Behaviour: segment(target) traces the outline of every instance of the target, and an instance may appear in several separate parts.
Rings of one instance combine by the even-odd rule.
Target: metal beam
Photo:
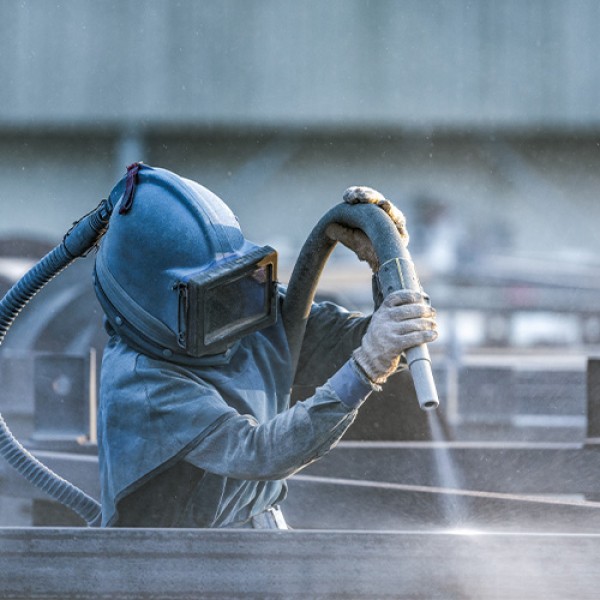
[[[534,599],[596,598],[600,577],[597,567],[600,539],[599,535],[487,534],[448,532],[331,532],[236,530],[135,530],[27,529],[0,529],[0,571],[3,575],[2,598],[153,598],[384,598],[523,598]]]
[[[361,442],[346,442],[339,445],[336,450],[312,465],[305,472],[311,475],[421,485],[446,486],[448,474],[439,468],[441,459],[454,470],[453,477],[462,489],[523,494],[583,494],[600,492],[600,481],[597,475],[600,468],[600,452],[593,447],[587,448],[580,444],[568,443],[449,442],[445,443]]]
[[[344,529],[361,530],[410,529],[428,530],[438,527],[473,527],[514,532],[526,530],[565,533],[600,532],[600,503],[585,500],[600,497],[600,486],[596,475],[600,469],[600,452],[575,446],[523,444],[519,447],[507,448],[491,445],[476,445],[454,448],[439,444],[423,444],[347,443],[319,462],[289,480],[289,495],[282,507],[292,527],[311,529]],[[98,477],[95,456],[80,457],[41,452],[37,455],[58,472],[98,498]],[[11,469],[0,463],[2,489],[5,496],[38,499],[46,497]],[[70,523],[48,517],[44,523],[55,525]],[[2,523],[8,526],[17,523],[4,513]]]

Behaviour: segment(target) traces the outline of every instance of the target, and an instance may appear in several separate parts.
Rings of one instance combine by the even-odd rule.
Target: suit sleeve
[[[365,316],[358,312],[350,312],[330,302],[325,302],[314,305],[311,310],[302,346],[297,370],[294,382],[294,386],[301,396],[305,397],[311,394],[314,389],[326,381],[343,366],[350,357],[354,349],[359,346],[370,321],[370,316]]]
[[[317,389],[312,397],[295,405],[267,422],[260,424],[251,416],[236,414],[223,421],[184,457],[186,461],[201,469],[222,476],[248,480],[273,480],[286,478],[318,459],[334,447],[354,420],[359,407],[351,407],[342,402],[331,385],[327,383]]]

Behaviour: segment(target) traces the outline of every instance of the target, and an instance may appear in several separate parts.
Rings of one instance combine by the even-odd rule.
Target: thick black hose
[[[283,318],[289,343],[293,367],[295,372],[310,310],[322,271],[337,242],[328,236],[327,228],[334,223],[363,231],[372,243],[380,264],[397,257],[399,252],[403,247],[403,243],[395,225],[384,210],[372,204],[361,204],[351,205],[343,203],[333,207],[321,218],[308,237],[301,250],[290,279],[283,308]]]
[[[283,309],[283,317],[290,350],[294,376],[313,298],[324,265],[336,243],[328,234],[328,226],[337,224],[362,231],[370,241],[379,262],[379,269],[377,275],[378,288],[384,298],[393,290],[406,289],[422,291],[409,253],[394,223],[384,210],[374,204],[340,204],[329,210],[318,223],[303,246],[291,277]],[[418,401],[423,411],[437,408],[439,401],[431,367],[431,362],[426,343],[405,350],[405,355],[414,383]]]
[[[95,245],[105,232],[112,209],[108,201],[104,199],[98,207],[75,224],[60,244],[51,251],[14,284],[0,302],[0,344],[2,343],[9,329],[18,315],[24,307],[39,290],[77,258],[84,255]],[[99,503],[72,484],[58,476],[27,451],[16,439],[0,414],[0,454],[21,474],[40,489],[78,514],[91,526],[99,526],[101,518],[101,508]]]

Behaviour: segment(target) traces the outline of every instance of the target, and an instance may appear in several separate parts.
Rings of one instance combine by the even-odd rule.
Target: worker
[[[98,418],[98,439],[103,526],[134,527],[208,527],[288,528],[279,506],[287,494],[286,479],[333,448],[353,422],[361,404],[398,369],[404,349],[432,341],[437,337],[435,313],[418,292],[404,290],[390,294],[370,318],[329,303],[312,305],[295,378],[280,310],[285,306],[285,289],[275,281],[276,253],[268,246],[260,247],[245,239],[235,216],[220,198],[203,186],[166,170],[135,162],[110,194],[115,209],[95,259],[94,286],[105,315],[105,327],[110,337],[103,355]],[[387,212],[405,236],[403,214],[378,193],[367,188],[353,188],[345,195],[346,202],[375,202]],[[374,258],[364,234],[337,226],[337,237],[373,264]],[[313,396],[289,407],[292,383],[317,386]]]

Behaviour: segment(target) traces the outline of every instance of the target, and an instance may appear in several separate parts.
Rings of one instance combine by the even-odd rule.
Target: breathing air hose
[[[378,259],[380,267],[376,276],[379,290],[384,297],[394,290],[407,289],[422,291],[409,253],[394,223],[384,210],[372,204],[351,204],[343,203],[333,207],[319,221],[303,245],[289,282],[283,309],[283,318],[290,347],[293,370],[295,372],[311,306],[322,270],[337,242],[328,235],[328,226],[336,224],[363,231],[370,240]],[[440,404],[433,379],[428,347],[424,344],[406,351],[407,362],[414,382],[420,406],[425,410],[432,410]]]
[[[106,230],[113,207],[108,200],[103,200],[96,208],[74,224],[61,243],[52,250],[24,275],[7,293],[0,302],[0,343],[1,345],[9,329],[20,312],[38,291],[76,259],[86,255],[98,242]],[[68,507],[84,519],[89,526],[99,526],[101,519],[101,508],[99,503],[74,485],[58,476],[26,450],[12,434],[2,416],[0,414],[0,455],[24,477],[54,499]]]

